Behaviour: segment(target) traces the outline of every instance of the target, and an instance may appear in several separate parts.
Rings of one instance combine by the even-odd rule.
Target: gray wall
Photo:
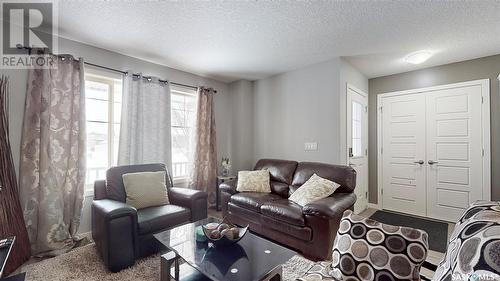
[[[254,130],[253,115],[254,111],[253,96],[253,82],[245,80],[240,80],[229,84],[229,90],[231,98],[231,107],[224,110],[231,111],[231,135],[230,150],[232,166],[232,173],[235,174],[239,171],[252,169],[253,165],[253,144]]]
[[[319,161],[329,163],[339,163],[340,159],[339,146],[339,120],[338,116],[339,96],[339,72],[340,62],[338,58],[327,62],[313,65],[305,68],[281,74],[265,79],[254,81],[254,163],[261,158],[275,158],[302,161]],[[318,151],[304,151],[304,142],[318,142]]]
[[[500,157],[500,146],[498,146],[500,139],[500,104],[499,81],[496,79],[500,72],[500,55],[486,57],[409,72],[393,75],[371,79],[369,81],[369,168],[369,186],[370,202],[377,203],[377,120],[376,108],[377,95],[383,93],[439,85],[461,82],[482,79],[490,78],[491,128],[492,184],[492,200],[500,200]]]
[[[281,74],[265,79],[254,81],[254,162],[261,158],[273,158],[290,159],[300,161],[313,161],[329,163],[346,163],[346,121],[345,117],[346,101],[346,84],[349,83],[367,92],[368,88],[368,79],[348,63],[341,58],[334,58],[332,60]],[[304,151],[304,142],[318,142],[318,151]]]
[[[85,61],[102,65],[122,70],[130,70],[144,73],[146,75],[152,75],[180,83],[198,86],[207,86],[215,88],[218,92],[215,97],[217,136],[217,142],[218,158],[225,156],[230,156],[230,146],[232,135],[230,134],[231,126],[231,111],[225,110],[231,107],[231,102],[230,95],[227,84],[192,74],[134,58],[74,41],[61,38],[59,40],[59,53],[67,53],[72,54],[76,57],[83,57]],[[10,91],[11,95],[10,104],[10,137],[14,161],[17,169],[20,157],[20,151],[21,131],[22,127],[27,80],[27,70],[10,70],[0,69],[0,74],[4,74],[10,76]],[[92,194],[86,194],[79,233],[84,233],[90,231],[90,206],[92,199]]]

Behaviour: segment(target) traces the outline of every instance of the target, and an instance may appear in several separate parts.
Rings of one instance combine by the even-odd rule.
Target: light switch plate
[[[305,144],[304,142],[304,147],[305,151],[314,151],[318,150],[318,146],[317,142],[306,142]]]

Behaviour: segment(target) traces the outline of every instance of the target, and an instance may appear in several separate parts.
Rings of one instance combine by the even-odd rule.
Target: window
[[[362,125],[363,111],[363,107],[360,103],[353,101],[352,104],[352,157],[358,157],[362,156]]]
[[[85,74],[86,115],[87,133],[87,163],[86,184],[93,184],[95,180],[105,179],[106,170],[117,162],[119,135],[121,115],[122,81],[121,78],[112,76],[91,71]]]
[[[196,117],[197,97],[195,90],[179,87],[171,86],[171,108],[172,160],[172,175],[175,181],[180,182],[178,181],[188,180],[192,170],[194,143],[194,125]]]

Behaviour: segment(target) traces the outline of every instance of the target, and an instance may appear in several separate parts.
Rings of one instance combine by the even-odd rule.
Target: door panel
[[[383,189],[383,205],[384,209],[410,213],[425,216],[426,212],[425,184],[425,164],[414,163],[425,159],[425,96],[418,94],[413,95],[397,96],[384,98],[382,104],[383,109],[382,120],[382,127],[383,137],[382,141],[383,173],[382,177]]]
[[[358,213],[366,209],[368,202],[368,161],[367,157],[368,153],[368,100],[366,94],[348,87],[347,94],[347,144],[349,145],[348,154],[349,152],[348,159],[349,165],[357,172],[355,193],[357,197],[357,200],[354,207],[354,211]]]
[[[482,173],[481,108],[481,85],[435,91],[426,93],[427,126],[427,158],[429,162],[427,166],[428,179],[427,184],[427,215],[434,218],[451,221],[456,221],[472,201],[483,199],[482,188]]]

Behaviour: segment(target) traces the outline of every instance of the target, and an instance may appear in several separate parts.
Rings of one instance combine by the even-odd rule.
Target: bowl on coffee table
[[[241,240],[248,230],[248,226],[244,227],[238,227],[230,222],[228,218],[224,218],[220,223],[209,223],[202,226],[203,231],[207,239],[215,246],[221,246],[230,245],[235,243]]]

